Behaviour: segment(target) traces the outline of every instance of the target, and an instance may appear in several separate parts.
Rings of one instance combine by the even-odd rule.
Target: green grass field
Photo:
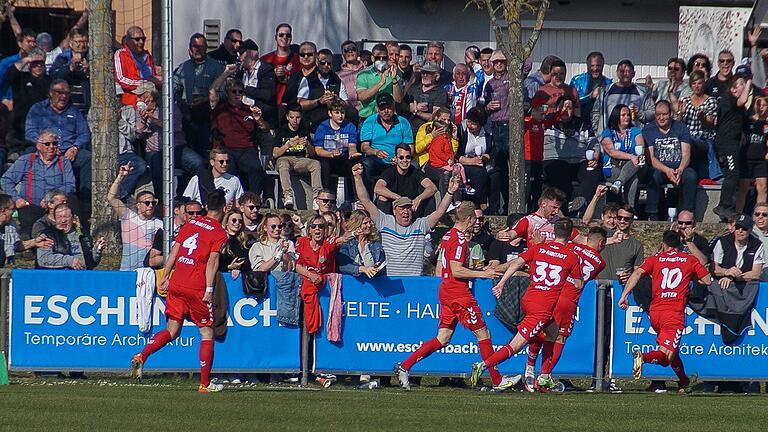
[[[599,430],[614,431],[694,431],[763,430],[768,414],[768,396],[646,394],[638,391],[618,395],[578,393],[556,394],[489,393],[427,386],[408,392],[390,388],[362,391],[338,385],[324,391],[314,386],[306,389],[260,385],[252,386],[233,386],[218,394],[196,394],[196,380],[153,380],[138,385],[121,379],[73,381],[61,380],[16,380],[14,385],[0,386],[0,430],[85,430],[180,431],[191,430],[228,431],[232,430],[367,431],[389,430],[406,431],[560,430],[565,431]]]

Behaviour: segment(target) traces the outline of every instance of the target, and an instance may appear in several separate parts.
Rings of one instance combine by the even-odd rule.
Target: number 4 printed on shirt
[[[197,240],[199,233],[195,233],[195,234],[189,237],[183,242],[182,247],[187,249],[187,255],[192,255],[192,254],[197,247],[198,247]]]

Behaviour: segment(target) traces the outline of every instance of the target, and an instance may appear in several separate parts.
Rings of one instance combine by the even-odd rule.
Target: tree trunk
[[[107,253],[119,253],[115,216],[113,211],[106,201],[107,193],[117,171],[118,140],[117,123],[118,107],[115,91],[113,56],[113,25],[111,0],[89,0],[89,49],[91,58],[90,67],[91,103],[88,118],[92,134],[92,207],[91,232],[94,237],[104,236],[107,241]]]
[[[526,213],[526,200],[527,202],[524,162],[524,113],[521,75],[518,71],[522,69],[523,61],[518,61],[515,57],[510,65],[509,82],[509,92],[508,96],[510,117],[509,122],[509,195],[506,199],[508,200],[508,214],[515,213]]]

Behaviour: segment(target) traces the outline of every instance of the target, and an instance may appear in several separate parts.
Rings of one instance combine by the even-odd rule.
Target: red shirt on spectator
[[[281,103],[283,95],[286,89],[288,78],[295,72],[300,70],[301,66],[299,62],[299,58],[297,53],[292,52],[287,56],[278,56],[276,50],[261,57],[261,61],[268,63],[275,69],[279,66],[285,66],[285,77],[282,79],[278,78],[276,81],[276,102],[278,105]]]
[[[575,107],[579,107],[578,102],[579,100],[578,93],[575,88],[569,85],[565,84],[559,87],[557,87],[551,84],[546,84],[541,86],[534,97],[541,95],[545,95],[547,98],[546,104],[548,105],[547,114],[551,114],[557,111],[557,103],[560,98],[565,95],[574,101]]]
[[[136,95],[132,93],[141,83],[148,81],[148,77],[142,77],[140,69],[136,62],[133,54],[126,45],[115,52],[113,56],[115,81],[122,89],[124,93],[120,96],[122,105],[135,105],[138,99]],[[142,58],[153,74],[155,66],[151,54],[145,50]]]
[[[254,147],[253,135],[257,128],[256,123],[249,108],[244,103],[237,106],[233,106],[225,101],[221,101],[216,107],[212,113],[211,131],[217,129],[222,135],[212,134],[214,142],[214,147],[223,147],[227,149],[246,149]]]
[[[303,266],[313,273],[317,273],[322,276],[322,280],[320,284],[314,284],[306,277],[302,275],[302,285],[300,291],[300,295],[303,303],[304,321],[307,332],[311,334],[316,333],[322,325],[322,320],[318,297],[318,292],[325,282],[325,274],[334,272],[336,267],[335,262],[335,252],[337,245],[335,237],[325,239],[317,250],[313,250],[310,237],[301,237],[296,242],[295,249],[297,256],[296,264]]]
[[[432,140],[428,150],[429,158],[429,163],[436,168],[441,168],[447,166],[449,159],[454,159],[454,155],[451,140],[447,135],[440,135]]]

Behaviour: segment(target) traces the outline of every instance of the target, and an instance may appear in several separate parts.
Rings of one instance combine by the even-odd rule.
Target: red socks
[[[531,367],[535,367],[536,361],[541,350],[542,346],[542,341],[532,339],[528,345],[528,354],[527,365]]]
[[[680,381],[684,381],[688,379],[687,375],[684,368],[683,364],[678,353],[670,363],[671,367],[679,379]]]
[[[213,357],[213,340],[202,340],[200,344],[199,354],[201,373],[201,384],[207,387],[210,383],[210,372],[212,367]]]
[[[174,339],[171,336],[170,332],[166,329],[161,331],[153,336],[148,343],[144,348],[141,353],[143,360],[146,361],[150,355],[162,348],[169,342]]]
[[[403,362],[401,363],[401,367],[407,371],[409,371],[414,364],[422,359],[427,357],[439,349],[443,348],[443,344],[436,338],[435,338],[423,343],[420,347]]]
[[[664,353],[659,350],[655,350],[650,352],[642,354],[644,364],[645,363],[657,364],[665,367],[670,364],[668,358]]]
[[[478,341],[481,357],[484,361],[490,357],[494,354],[492,344],[490,339],[486,339]],[[489,366],[488,369],[491,379],[492,385],[496,386],[500,384],[502,378],[500,374],[495,366]]]
[[[541,373],[544,374],[550,374],[559,361],[564,347],[564,343],[554,342],[545,342],[544,347],[544,358],[542,362]],[[547,357],[547,351],[549,354]]]
[[[486,359],[484,359],[484,363],[488,369],[495,367],[498,364],[506,360],[515,354],[509,345],[505,345]]]

